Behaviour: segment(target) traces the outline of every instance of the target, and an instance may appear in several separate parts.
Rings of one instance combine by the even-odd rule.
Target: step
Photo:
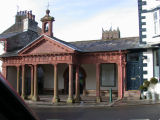
[[[131,100],[135,100],[140,99],[140,91],[138,90],[132,90],[128,91],[125,91],[124,93],[124,97],[127,99]]]

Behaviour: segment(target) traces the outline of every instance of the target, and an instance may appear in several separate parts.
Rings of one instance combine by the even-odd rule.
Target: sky
[[[121,37],[133,37],[138,36],[138,9],[137,0],[4,0],[0,0],[1,2],[0,13],[1,17],[0,22],[0,33],[2,32],[15,23],[15,16],[17,11],[30,10],[32,10],[32,14],[36,15],[36,20],[37,21],[39,26],[41,27],[41,23],[40,19],[45,15],[45,12],[48,7],[48,3],[49,3],[50,15],[54,17],[55,18],[55,22],[53,24],[53,30],[54,36],[60,39],[67,41],[93,40],[101,39],[102,35],[102,28],[105,30],[109,30],[112,25],[112,29],[117,29],[118,26],[121,32]]]

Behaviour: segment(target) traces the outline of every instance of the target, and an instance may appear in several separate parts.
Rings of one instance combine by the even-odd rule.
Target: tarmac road
[[[109,107],[94,107],[90,108],[82,107],[68,107],[70,108],[62,107],[58,108],[52,107],[32,107],[33,111],[35,111],[41,120],[160,120],[160,104],[156,104],[152,105],[145,105],[127,106]]]

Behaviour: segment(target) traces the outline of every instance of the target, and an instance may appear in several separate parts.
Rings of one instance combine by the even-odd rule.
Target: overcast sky
[[[49,8],[51,12],[50,15],[54,17],[55,17],[56,22],[55,20],[53,27],[54,36],[60,39],[67,41],[90,40],[100,39],[101,37],[102,31],[102,27],[106,30],[110,29],[111,25],[113,29],[117,29],[117,27],[119,27],[121,32],[121,37],[129,37],[138,36],[138,9],[137,0],[0,0],[1,2],[0,13],[1,17],[0,22],[0,32],[2,32],[12,25],[15,21],[15,17],[17,10],[19,11],[28,10],[32,10],[32,13],[36,15],[36,20],[39,24],[40,28],[41,26],[40,18],[42,18],[45,14],[45,10],[46,12],[48,1],[49,3]]]

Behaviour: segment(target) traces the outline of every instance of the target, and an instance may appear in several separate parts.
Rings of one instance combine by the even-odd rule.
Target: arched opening
[[[45,24],[44,31],[47,32],[48,32],[49,26],[48,22],[46,23]]]
[[[81,67],[79,69],[79,75],[80,89],[80,94],[82,94],[84,89],[85,89],[85,86],[86,74],[85,70]],[[68,66],[65,70],[63,75],[64,79],[64,93],[67,94],[68,93],[69,81],[69,68]],[[73,94],[75,94],[75,86],[76,72],[76,66],[73,66]]]

